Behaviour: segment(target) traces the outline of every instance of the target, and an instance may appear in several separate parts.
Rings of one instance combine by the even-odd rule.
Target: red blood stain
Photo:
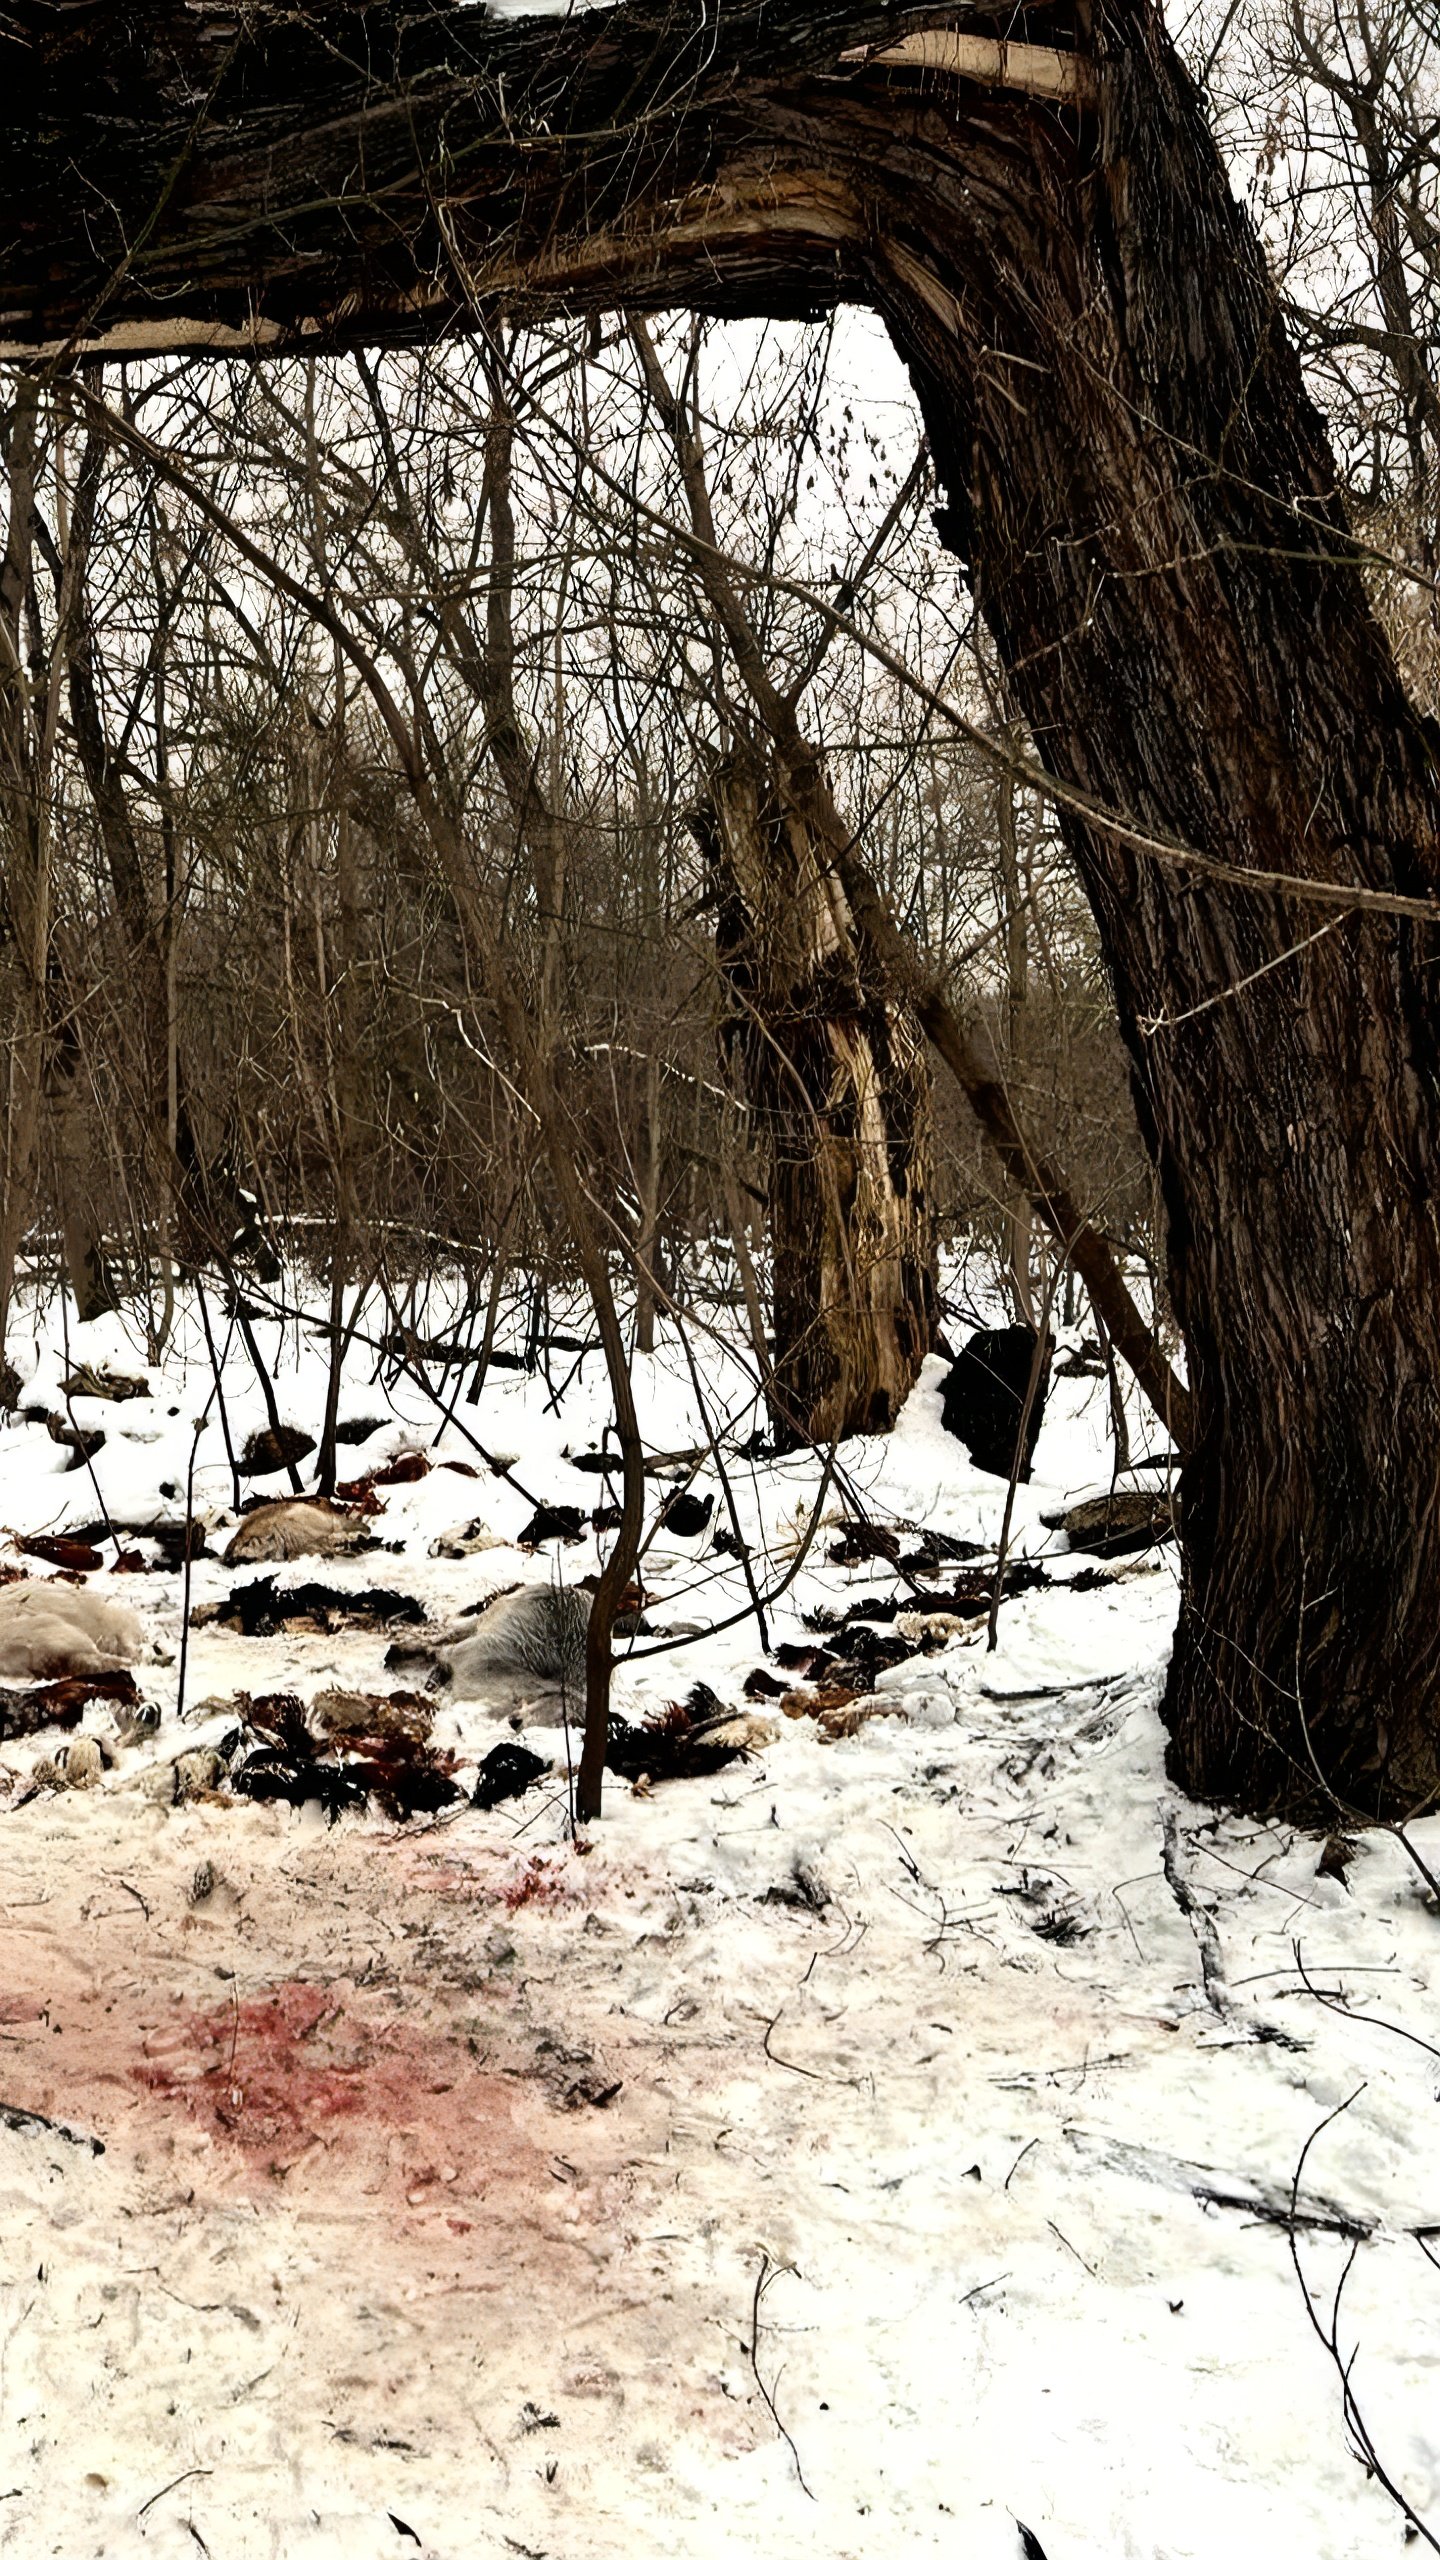
[[[514,2121],[514,2092],[452,2041],[365,2015],[346,1985],[330,1987],[291,1980],[250,1999],[177,2014],[142,2037],[145,2056],[129,2073],[133,2085],[207,2134],[240,2165],[283,2177],[319,2146],[328,2177],[350,2165],[372,2194],[381,2186],[400,2189],[408,2202],[471,2202],[500,2178],[534,2174],[538,2155]]]
[[[553,1907],[573,1898],[573,1888],[564,1874],[540,1856],[532,1856],[518,1877],[502,1888],[500,1898],[511,1913],[530,1906]]]

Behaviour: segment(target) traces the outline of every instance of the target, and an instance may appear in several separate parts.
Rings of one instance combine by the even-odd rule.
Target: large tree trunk
[[[473,11],[338,8],[253,22],[243,43],[228,9],[42,12],[31,0],[6,97],[19,123],[0,165],[2,328],[11,345],[290,342],[429,334],[501,296],[517,307],[691,301],[710,310],[798,312],[848,296],[880,308],[913,372],[951,499],[941,529],[969,568],[1040,753],[1058,779],[1121,814],[1120,828],[1071,815],[1069,837],[1099,924],[1170,1217],[1170,1284],[1189,1350],[1196,1423],[1183,1488],[1184,1593],[1167,1705],[1177,1771],[1192,1788],[1260,1807],[1403,1812],[1440,1792],[1440,1329],[1433,927],[1382,908],[1385,892],[1427,893],[1436,873],[1437,773],[1350,559],[1326,446],[1286,343],[1263,262],[1150,0],[1026,14],[1023,43],[932,38],[932,69],[840,62],[845,44],[894,38],[896,12],[823,0],[779,11],[746,0],[678,22],[664,2],[502,28]],[[1350,913],[1306,901],[1316,881],[1361,892]],[[1193,848],[1212,868],[1159,857],[1144,835]],[[1295,887],[1266,891],[1242,870],[1283,874]]]
[[[890,1429],[931,1345],[936,1303],[929,1069],[922,1040],[906,1007],[887,1001],[825,852],[756,756],[741,751],[716,770],[700,829],[714,869],[719,957],[735,1006],[726,1041],[767,1159],[775,1352],[768,1399],[782,1442],[819,1441]]]

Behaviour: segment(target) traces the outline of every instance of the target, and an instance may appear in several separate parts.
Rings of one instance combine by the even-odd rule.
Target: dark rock
[[[472,1802],[480,1809],[490,1809],[505,1801],[519,1796],[539,1780],[551,1773],[551,1764],[519,1744],[503,1743],[494,1747],[480,1763]]]
[[[688,1539],[701,1537],[708,1526],[714,1509],[714,1494],[702,1499],[687,1491],[678,1491],[670,1495],[661,1506],[658,1523],[672,1536]]]
[[[363,1419],[337,1422],[334,1435],[337,1445],[348,1447],[360,1445],[385,1426],[383,1419]]]
[[[623,1462],[619,1453],[598,1451],[574,1454],[567,1461],[577,1472],[601,1475],[620,1474],[623,1470]]]
[[[1020,1481],[1028,1481],[1048,1393],[1054,1336],[1047,1337],[1017,1470],[1016,1464],[1021,1422],[1036,1355],[1037,1336],[1031,1327],[1019,1325],[975,1332],[956,1359],[944,1383],[942,1403],[943,1426],[965,1446],[975,1466],[1007,1479],[1016,1471]]]
[[[1071,1549],[1108,1558],[1141,1551],[1174,1536],[1176,1497],[1166,1491],[1122,1490],[1080,1503],[1057,1515],[1047,1515],[1047,1525],[1064,1530]]]
[[[566,1505],[540,1505],[536,1509],[530,1522],[521,1533],[517,1542],[523,1548],[536,1548],[549,1541],[559,1539],[569,1543],[577,1542],[583,1537],[585,1525],[583,1515],[577,1507]]]
[[[252,1476],[265,1475],[296,1464],[316,1449],[315,1439],[292,1424],[282,1424],[277,1431],[268,1429],[252,1433],[247,1440],[239,1462],[239,1472]]]
[[[13,1412],[18,1408],[24,1384],[19,1373],[10,1362],[0,1359],[0,1411]]]

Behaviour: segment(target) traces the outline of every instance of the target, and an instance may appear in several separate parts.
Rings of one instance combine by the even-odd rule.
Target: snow
[[[837,1744],[777,1714],[774,1742],[712,1781],[608,1789],[605,1822],[572,1844],[560,1780],[508,1805],[404,1826],[233,1802],[166,1807],[144,1781],[224,1722],[194,1712],[247,1688],[388,1687],[382,1634],[256,1638],[195,1626],[178,1723],[180,1577],[161,1569],[110,1584],[146,1622],[141,1686],[165,1711],[154,1739],[122,1749],[103,1706],[85,1712],[116,1758],[96,1789],[21,1799],[52,1734],[0,1747],[0,2104],[48,2122],[0,2121],[0,2554],[106,2560],[568,2552],[1015,2560],[1020,2519],[1052,2560],[1379,2560],[1402,2549],[1403,2519],[1346,2447],[1339,2377],[1310,2329],[1282,2223],[1307,2139],[1302,2211],[1363,2226],[1340,2321],[1356,2394],[1389,2471],[1435,2530],[1440,2269],[1416,2236],[1440,2222],[1433,2142],[1440,2064],[1432,2044],[1440,1921],[1399,1842],[1365,1839],[1345,1882],[1318,1875],[1316,1839],[1204,1811],[1168,1788],[1157,1708],[1174,1608],[1173,1551],[1130,1560],[1083,1589],[1042,1515],[1109,1480],[1104,1386],[1058,1382],[1013,1534],[1056,1578],[1002,1606],[995,1653],[978,1633],[880,1675],[885,1714]],[[343,1462],[357,1476],[407,1446],[475,1468],[384,1490],[376,1553],[277,1568],[282,1579],[413,1591],[439,1621],[516,1580],[593,1569],[595,1544],[438,1560],[430,1548],[477,1520],[512,1541],[537,1499],[593,1507],[604,1485],[567,1462],[600,1442],[607,1400],[594,1356],[550,1412],[546,1380],[501,1371],[443,1427],[432,1396],[357,1348],[341,1412],[385,1427]],[[186,1478],[223,1544],[231,1486],[195,1313],[186,1303],[148,1400],[76,1400],[75,1418],[107,1432],[91,1474],[30,1421],[0,1430],[0,1522],[22,1534],[183,1518]],[[942,1432],[933,1362],[890,1440],[847,1443],[823,1503],[993,1543],[1006,1495]],[[616,1703],[637,1714],[705,1680],[730,1701],[763,1655],[734,1561],[660,1532],[644,1560],[650,1624],[718,1627],[685,1651],[633,1652]],[[804,1538],[822,1483],[816,1459],[736,1461],[732,1491],[758,1568]],[[56,1409],[66,1365],[143,1369],[127,1320],[70,1328],[37,1316],[23,1402]],[[798,1641],[805,1613],[896,1589],[887,1566],[832,1566],[823,1529],[772,1615],[775,1641]],[[666,1340],[636,1381],[650,1444],[678,1452],[704,1441],[679,1347]],[[325,1375],[315,1340],[293,1321],[258,1326],[284,1418],[318,1431]],[[1187,1884],[1214,1916],[1226,1988],[1217,2008],[1161,1859],[1168,1814]],[[706,1401],[736,1443],[750,1431],[741,1364],[711,1342]],[[1353,2244],[1306,2226],[1296,2248],[1324,2320]],[[223,1377],[232,1443],[267,1420],[258,1383],[232,1340]],[[467,1702],[437,1725],[468,1769],[506,1727]],[[197,1608],[236,1579],[209,1560],[192,1573]],[[513,1461],[514,1482],[490,1474],[474,1443]],[[1434,1867],[1440,1821],[1411,1835]]]

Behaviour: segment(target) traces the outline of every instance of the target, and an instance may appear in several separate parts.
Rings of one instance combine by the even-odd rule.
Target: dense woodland
[[[417,1277],[441,1258],[464,1269],[483,1361],[502,1311],[577,1279],[589,1290],[626,1442],[628,1358],[705,1289],[741,1305],[779,1443],[887,1429],[948,1317],[939,1256],[984,1252],[1028,1325],[1084,1304],[1182,1447],[1188,1588],[1171,1701],[1181,1773],[1242,1800],[1418,1806],[1436,1783],[1425,1478],[1437,1395],[1427,899],[1434,873],[1440,247],[1433,34],[1416,0],[1290,4],[1187,14],[1170,49],[1141,9],[1094,31],[1112,102],[1097,118],[1080,28],[1036,12],[1015,59],[925,51],[836,81],[814,66],[885,12],[798,10],[749,57],[735,12],[702,67],[662,9],[636,10],[628,55],[603,33],[370,12],[371,69],[328,70],[299,27],[259,33],[242,81],[202,9],[172,60],[217,85],[131,256],[25,220],[9,257],[0,698],[5,785],[0,1323],[62,1273],[82,1313],[133,1303],[158,1356],[182,1275],[202,1273],[231,1304],[298,1257],[328,1280],[335,1341],[360,1290],[383,1279],[403,1330]],[[424,324],[403,317],[394,244],[280,253],[286,185],[243,162],[281,95],[318,130],[326,83],[367,136],[376,83],[483,101],[491,59],[521,85],[565,71],[570,122],[526,181],[487,176],[404,234],[414,262],[431,216],[450,266]],[[672,209],[761,151],[772,205],[821,149],[865,171],[885,276],[807,211],[789,267]],[[139,106],[140,36],[75,112],[122,232],[163,165],[170,72]],[[86,12],[15,65],[52,150],[100,41]],[[627,180],[582,137],[670,47],[676,79]],[[185,250],[183,211],[230,190],[264,237]],[[592,1673],[603,1693],[609,1621],[597,1602]],[[233,353],[242,304],[272,317]],[[946,259],[981,261],[957,301]]]

